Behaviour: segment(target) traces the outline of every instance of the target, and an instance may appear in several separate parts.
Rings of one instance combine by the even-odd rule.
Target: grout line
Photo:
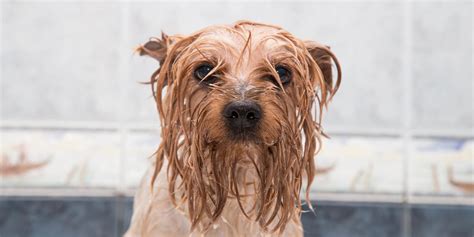
[[[119,130],[120,126],[119,122],[115,121],[71,121],[51,120],[43,121],[25,120],[21,121],[15,120],[3,120],[0,125],[2,129],[54,129],[77,130]]]
[[[413,135],[412,131],[413,109],[413,95],[412,86],[413,82],[412,71],[412,60],[413,62],[412,46],[413,34],[412,36],[413,19],[412,15],[413,5],[410,0],[404,0],[403,9],[403,47],[402,80],[402,88],[405,93],[402,102],[402,121],[403,131],[402,138],[404,146],[403,165],[403,200],[402,229],[401,233],[403,237],[411,237],[411,207],[410,209],[411,197],[410,176],[411,170],[411,159],[413,159]]]
[[[3,84],[3,79],[4,81],[3,74],[3,48],[4,44],[3,39],[3,23],[4,1],[0,1],[0,84]],[[3,102],[0,102],[0,127],[3,127]],[[0,91],[0,101],[3,101],[4,96],[3,92],[4,90],[4,86],[1,86]],[[2,142],[2,136],[0,133],[0,142]]]
[[[17,197],[53,198],[82,197],[133,197],[136,190],[135,188],[126,188],[119,191],[113,188],[29,188],[8,188],[2,187],[0,194],[0,198]],[[359,193],[325,192],[313,192],[310,193],[310,199],[314,201],[352,202],[361,203],[379,203],[404,204],[403,197],[399,194],[381,194]],[[427,195],[425,196],[413,196],[410,201],[410,205],[444,205],[467,206],[474,206],[474,202],[470,196],[433,196]]]
[[[64,121],[56,120],[38,121],[22,120],[18,121],[8,120],[0,120],[0,129],[32,129],[85,130],[117,131],[123,128],[133,132],[159,132],[160,130],[159,122],[129,122],[118,120],[120,121]],[[357,136],[380,137],[403,137],[404,133],[404,129],[376,128],[358,128],[352,127],[334,126],[326,129],[325,132],[330,136]],[[470,139],[474,139],[474,133],[469,130],[451,129],[410,129],[413,138],[449,138]]]
[[[119,130],[122,126],[128,129],[144,130],[148,131],[155,131],[160,128],[158,122],[132,122],[112,121],[72,121],[50,120],[37,121],[33,120],[0,120],[0,128],[3,129],[54,129],[77,130]]]
[[[349,193],[327,192],[319,192],[312,191],[310,194],[310,200],[319,201],[325,201],[348,202],[356,202],[377,203],[402,203],[403,200],[401,194],[381,194]]]
[[[352,2],[357,3],[377,3],[381,2],[386,3],[391,3],[396,0],[386,0],[382,1],[378,0],[354,0],[350,1],[346,0],[295,0],[291,2],[300,3],[325,3],[329,2],[344,3]],[[33,3],[37,2],[42,3],[59,3],[57,2],[66,3],[73,3],[77,2],[88,3],[97,3],[97,0],[2,0],[11,3]],[[229,0],[225,1],[219,0],[211,0],[207,2],[220,3],[285,3],[289,0]],[[140,0],[139,3],[198,3],[202,1],[200,0],[144,0]],[[138,1],[132,0],[101,0],[101,2],[110,3],[135,3]],[[451,0],[426,0],[420,2],[433,2],[450,3],[454,2]]]
[[[474,1],[471,0],[471,77],[472,79],[474,75],[473,74],[474,72],[472,71],[474,68],[474,28],[473,30],[474,24]],[[471,108],[472,106],[471,113],[471,119],[474,120],[474,80],[471,80]],[[471,134],[474,134],[474,125],[472,126],[471,127]]]
[[[123,195],[124,194],[119,192],[114,188],[15,188],[11,188],[1,187],[0,190],[3,192],[0,192],[0,196],[13,196],[40,197],[42,196],[51,197],[106,197]]]
[[[3,75],[3,20],[4,2],[0,0],[0,85],[2,85],[4,80]],[[4,86],[1,86],[0,89],[0,128],[3,127],[3,100],[4,96],[3,94]],[[0,134],[0,144],[3,144],[3,136],[4,135]]]
[[[450,130],[436,129],[438,130],[430,129],[411,129],[412,131],[412,137],[419,138],[446,138],[450,137],[459,138],[473,139],[474,137],[474,132],[468,130],[470,130],[471,129],[455,130]]]
[[[3,45],[3,22],[4,2],[0,0],[0,86],[0,128],[3,127],[3,102],[4,94],[3,95],[4,88],[3,83],[4,78],[3,77]],[[0,130],[0,145],[1,147],[4,143],[3,138],[3,134]],[[3,190],[0,187],[0,194],[1,196]],[[2,178],[0,176],[0,182],[2,182]],[[0,162],[1,163],[3,162],[3,158]]]
[[[384,203],[401,204],[405,206],[405,202],[403,196],[399,194],[381,194],[359,193],[349,193],[327,192],[310,192],[310,200],[321,201],[350,202],[369,203]],[[438,195],[434,196],[428,195],[423,196],[412,196],[408,205],[453,205],[472,206],[474,205],[474,201],[471,197],[467,196],[440,196]]]
[[[327,126],[324,130],[329,136],[334,135],[347,135],[345,134],[353,135],[374,136],[378,136],[397,137],[401,136],[401,134],[400,129],[394,128],[393,129],[387,128],[362,128],[354,127],[334,126]]]
[[[116,189],[120,192],[125,189],[125,181],[126,177],[125,174],[126,170],[125,167],[127,147],[127,140],[129,131],[128,126],[126,126],[127,117],[127,113],[131,106],[128,99],[127,80],[130,74],[130,68],[128,58],[129,55],[125,53],[125,49],[127,49],[129,44],[128,40],[129,26],[129,4],[125,2],[120,4],[120,12],[121,10],[120,19],[121,30],[120,35],[120,42],[117,49],[119,53],[119,62],[117,70],[119,80],[120,98],[120,104],[122,105],[118,111],[119,113],[119,124],[118,131],[120,138],[120,149],[119,172],[119,176],[117,182]]]

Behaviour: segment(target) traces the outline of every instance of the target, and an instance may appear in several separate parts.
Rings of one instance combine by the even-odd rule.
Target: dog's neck
[[[229,193],[225,206],[221,214],[217,220],[213,221],[209,218],[202,218],[195,229],[195,233],[206,233],[206,236],[243,236],[249,233],[256,233],[256,236],[274,236],[278,233],[265,232],[269,230],[263,230],[255,219],[256,215],[254,210],[257,197],[256,193],[258,192],[257,186],[259,181],[257,173],[252,169],[253,165],[248,159],[250,157],[242,157],[242,161],[238,163],[236,174],[236,183],[238,186],[240,202],[234,194]],[[299,233],[302,231],[298,213],[296,211],[282,234],[283,236],[287,236],[283,233]],[[188,206],[186,200],[181,201],[175,208],[189,219],[188,210]],[[170,184],[166,176],[163,180],[157,182],[164,182],[158,185],[164,187]],[[280,213],[272,222],[271,227],[276,225],[280,219]],[[177,190],[177,196],[182,195],[185,190]],[[182,180],[178,179],[177,185],[182,185]],[[166,171],[168,163],[163,164]],[[242,212],[243,208],[247,213]],[[160,176],[164,175],[161,172]]]

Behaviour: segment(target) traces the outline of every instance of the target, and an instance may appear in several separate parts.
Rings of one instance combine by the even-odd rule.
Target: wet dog
[[[312,41],[300,40],[280,27],[242,20],[232,25],[211,26],[187,36],[180,35],[152,38],[137,49],[140,55],[147,55],[159,61],[160,66],[152,76],[150,81],[160,117],[162,140],[156,153],[154,164],[143,179],[135,198],[133,219],[126,236],[264,236],[268,235],[303,236],[300,218],[302,203],[299,192],[305,185],[307,201],[315,171],[314,158],[321,146],[321,139],[324,135],[321,125],[322,112],[338,89],[341,81],[341,70],[337,59],[328,46]],[[332,65],[337,70],[337,77],[333,80]]]

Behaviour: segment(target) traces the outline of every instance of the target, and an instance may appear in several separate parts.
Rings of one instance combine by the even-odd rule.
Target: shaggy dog
[[[160,66],[152,76],[150,82],[156,102],[161,122],[161,143],[155,155],[154,164],[143,179],[135,198],[133,219],[126,236],[271,236],[303,236],[300,216],[302,204],[300,196],[301,189],[305,184],[307,201],[315,172],[314,157],[320,149],[321,139],[324,135],[321,125],[321,114],[337,90],[341,80],[341,70],[337,59],[327,46],[311,41],[302,41],[280,27],[248,21],[242,21],[231,25],[210,26],[188,36],[177,35],[154,38],[137,49],[140,55],[147,55],[159,61]],[[333,81],[332,70],[333,63],[337,71],[337,79]],[[312,113],[314,107],[318,113]]]

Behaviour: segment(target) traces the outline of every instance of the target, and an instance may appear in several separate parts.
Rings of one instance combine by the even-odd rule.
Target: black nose
[[[252,101],[235,101],[230,103],[224,108],[223,115],[227,122],[229,127],[235,132],[241,132],[256,127],[257,124],[261,117],[261,111],[260,106],[256,103]]]

